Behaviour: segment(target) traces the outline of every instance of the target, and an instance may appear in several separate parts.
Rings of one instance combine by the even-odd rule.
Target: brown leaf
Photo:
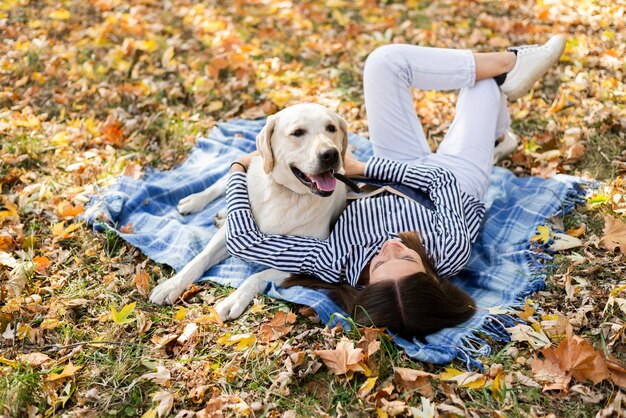
[[[580,159],[585,153],[585,146],[578,142],[576,142],[569,147],[568,147],[565,153],[565,158],[568,160],[574,161]]]
[[[288,334],[294,327],[287,324],[294,324],[296,317],[290,310],[287,314],[283,311],[277,311],[275,315],[270,322],[262,324],[260,327],[261,340],[266,343],[276,340]]]
[[[626,369],[615,359],[609,358],[606,362],[607,367],[609,372],[609,377],[612,382],[626,391]]]
[[[353,342],[343,337],[334,350],[318,350],[314,351],[335,374],[340,375],[346,374],[350,371],[363,371],[362,367],[359,363],[366,357],[361,348],[355,348]]]
[[[122,233],[132,234],[133,233],[133,229],[132,224],[128,224],[119,228],[119,231]]]
[[[626,255],[626,224],[620,220],[615,218],[610,215],[605,215],[605,226],[603,231],[604,235],[600,240],[599,245],[604,248],[614,252],[618,248],[622,253]]]
[[[565,234],[578,238],[586,233],[586,226],[585,224],[581,224],[581,225],[575,228],[574,227],[567,230]]]
[[[18,356],[18,359],[27,363],[32,367],[38,367],[47,363],[51,361],[51,358],[47,355],[42,353],[36,352],[31,352],[33,353],[22,354]]]
[[[394,367],[394,382],[399,392],[411,392],[415,391],[429,398],[433,398],[433,389],[429,379],[434,376],[433,374],[420,370],[398,367]]]
[[[145,271],[141,269],[136,273],[131,282],[131,284],[135,286],[140,294],[143,296],[147,296],[149,292],[150,288],[149,279],[149,274]]]
[[[557,348],[549,348],[542,350],[545,360],[533,359],[530,363],[537,379],[545,382],[544,390],[550,390],[557,389],[566,391],[572,376],[580,382],[590,380],[595,384],[609,377],[606,361],[602,355],[596,351],[587,341],[573,334],[570,324],[566,331],[566,337],[562,340]]]

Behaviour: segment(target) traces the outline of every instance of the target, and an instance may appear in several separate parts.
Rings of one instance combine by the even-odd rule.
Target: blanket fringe
[[[471,331],[459,341],[459,346],[453,347],[456,351],[456,358],[464,363],[468,370],[477,369],[484,372],[483,362],[479,359],[491,356],[492,350],[487,338],[500,342],[510,342],[511,338],[510,334],[506,329],[514,326],[525,321],[508,313],[487,313],[480,328]],[[519,293],[509,308],[523,308],[528,297],[533,294],[545,288],[545,282],[548,272],[556,267],[553,262],[554,258],[546,244],[542,245],[532,241],[532,234],[528,239],[528,249],[524,254],[531,271],[528,285],[524,291]],[[585,186],[592,186],[592,182],[587,182],[578,179],[569,182],[570,188],[562,202],[561,208],[551,216],[562,216],[572,211],[576,205],[584,202],[586,193]]]

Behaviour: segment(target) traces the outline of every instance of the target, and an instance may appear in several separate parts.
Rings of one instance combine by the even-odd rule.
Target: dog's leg
[[[228,176],[225,176],[203,191],[198,193],[192,194],[180,200],[177,206],[177,210],[182,214],[186,214],[197,213],[217,198],[225,194],[228,180]]]
[[[215,306],[216,311],[224,321],[238,318],[252,301],[255,296],[263,291],[268,283],[273,282],[279,286],[288,276],[288,274],[274,269],[268,269],[250,276],[243,282],[241,286],[225,299]]]
[[[226,245],[226,228],[220,228],[213,237],[203,251],[192,260],[176,275],[155,287],[151,293],[150,297],[150,301],[158,305],[169,304],[173,304],[189,285],[190,285],[200,278],[205,271],[229,257]]]

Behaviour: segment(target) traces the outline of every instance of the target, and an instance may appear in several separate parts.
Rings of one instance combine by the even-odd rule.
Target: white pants
[[[380,47],[371,53],[366,61],[364,71],[364,96],[371,140],[375,156],[416,164],[425,163],[447,168],[455,175],[462,191],[481,200],[488,186],[492,167],[495,142],[511,125],[505,98],[493,79],[475,81],[475,63],[471,51],[423,47],[411,45],[393,44]],[[460,89],[455,118],[435,154],[430,151],[422,126],[415,112],[411,88],[430,90],[447,90]]]

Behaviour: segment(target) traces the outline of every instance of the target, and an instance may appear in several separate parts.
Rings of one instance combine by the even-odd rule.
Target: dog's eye
[[[331,124],[330,124],[326,126],[326,130],[329,132],[333,133],[337,130],[335,126]]]
[[[299,128],[295,130],[290,134],[293,136],[300,137],[306,134],[306,130],[304,129]]]

